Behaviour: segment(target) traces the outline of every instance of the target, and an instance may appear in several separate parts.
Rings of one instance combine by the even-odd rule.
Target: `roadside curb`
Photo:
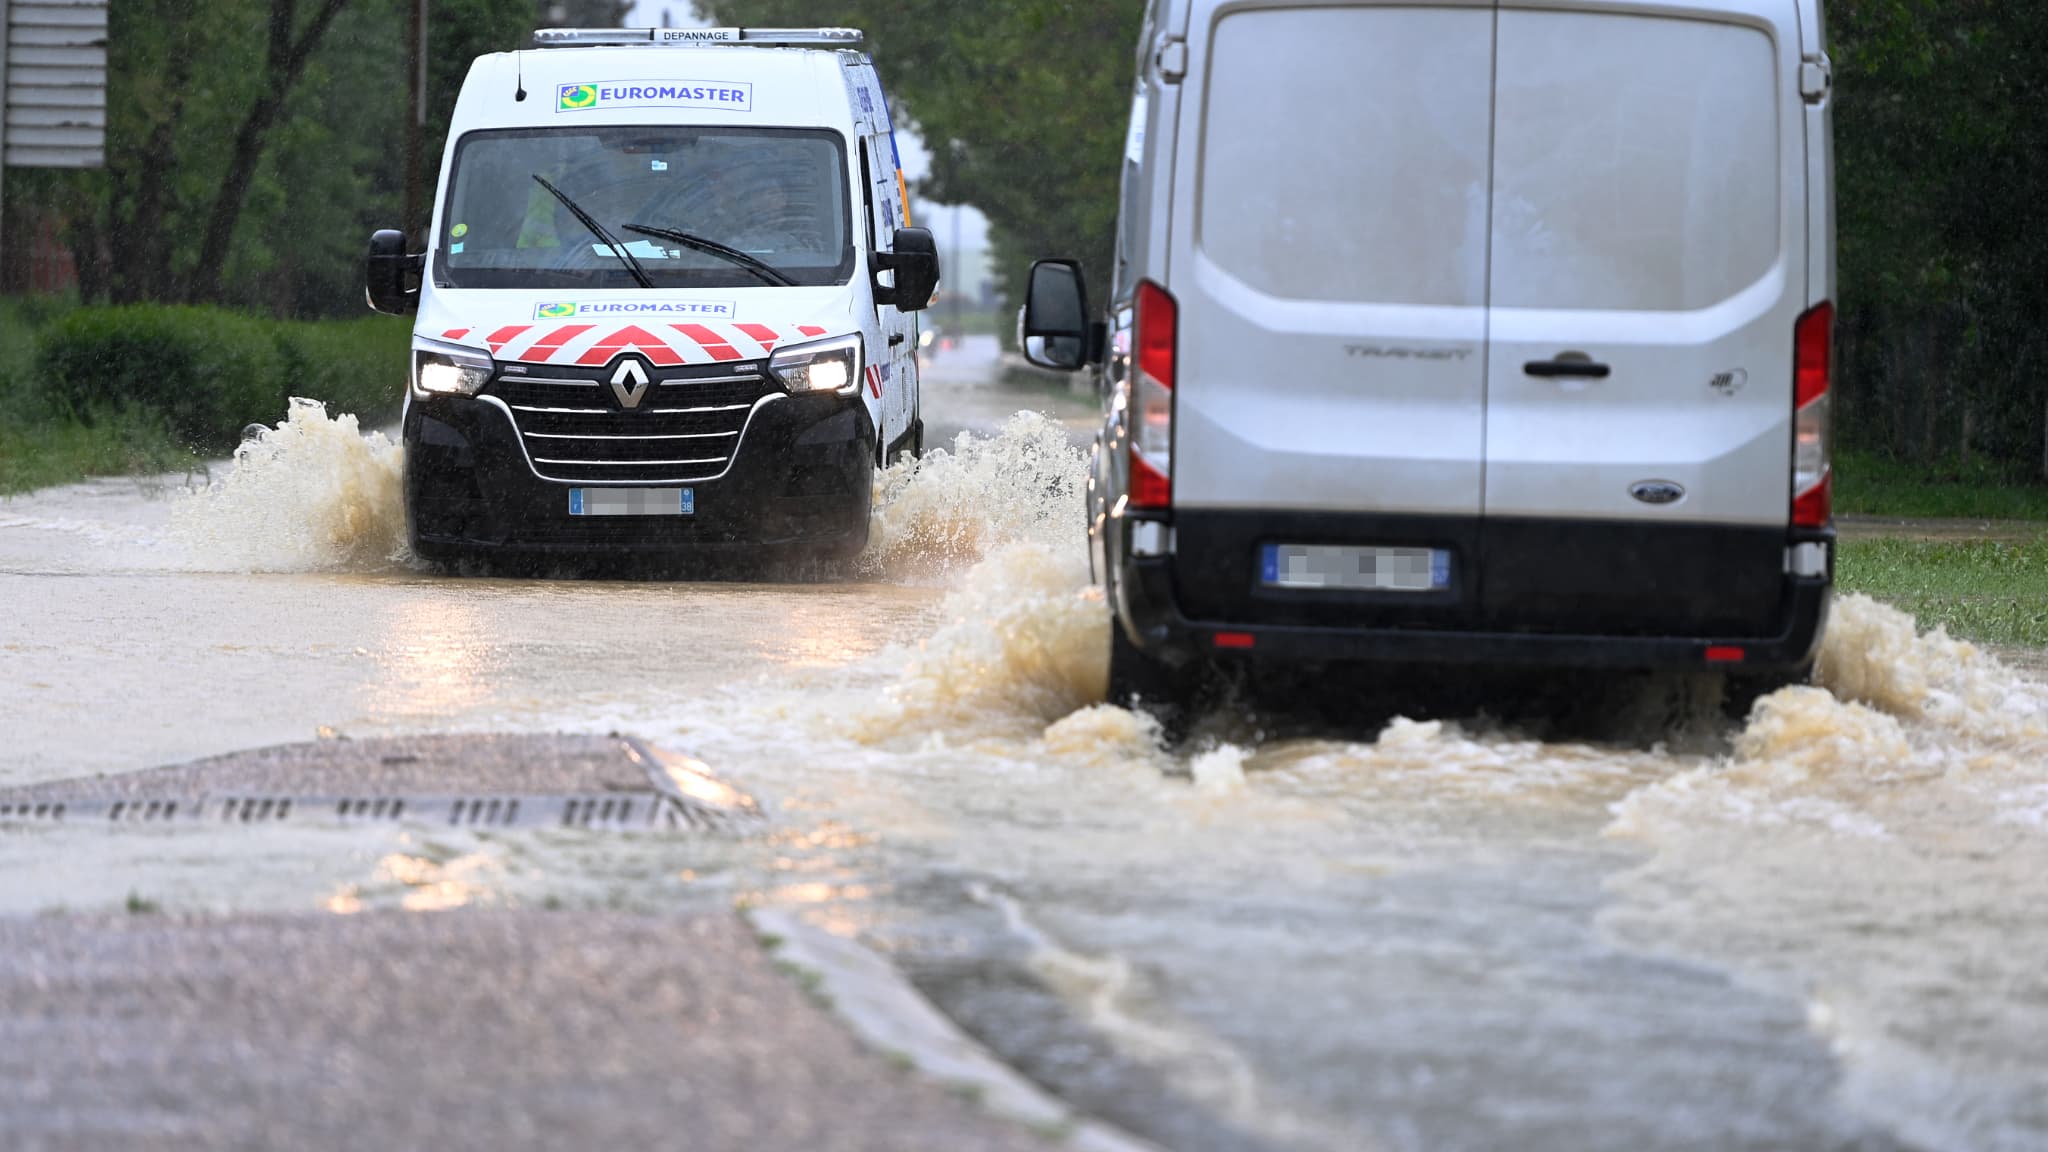
[[[748,909],[744,914],[778,960],[815,975],[832,1012],[866,1045],[879,1053],[900,1055],[924,1076],[947,1086],[973,1092],[990,1111],[1046,1133],[1057,1133],[1067,1146],[1085,1152],[1165,1152],[1157,1146],[1075,1111],[996,1058],[923,997],[886,959],[858,942],[814,928],[788,909]]]

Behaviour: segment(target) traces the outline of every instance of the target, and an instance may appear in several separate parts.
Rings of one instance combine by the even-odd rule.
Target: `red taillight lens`
[[[1804,314],[1797,323],[1795,338],[1795,449],[1792,484],[1794,527],[1824,527],[1831,521],[1831,428],[1834,307],[1825,302]]]
[[[1177,348],[1177,303],[1160,285],[1147,281],[1139,284],[1136,297],[1135,372],[1130,395],[1130,507],[1161,510],[1171,505],[1171,469],[1173,402]]]
[[[1827,394],[1831,388],[1833,341],[1834,309],[1831,303],[1823,303],[1804,314],[1797,323],[1795,347],[1795,408],[1803,408]]]

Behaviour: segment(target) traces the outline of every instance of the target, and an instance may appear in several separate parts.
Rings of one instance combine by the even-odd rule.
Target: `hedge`
[[[380,318],[324,322],[279,322],[211,308],[135,305],[77,310],[44,330],[38,343],[35,377],[47,401],[87,424],[137,409],[160,416],[181,441],[200,452],[227,452],[235,446],[247,424],[281,421],[291,396],[325,401],[333,412],[349,411],[371,421],[396,411],[406,378],[410,328],[405,320]]]

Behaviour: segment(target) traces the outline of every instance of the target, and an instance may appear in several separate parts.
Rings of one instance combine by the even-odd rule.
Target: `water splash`
[[[1641,946],[1708,957],[1783,993],[1812,996],[1814,1026],[1846,1063],[1842,1095],[1854,1110],[1880,1119],[1914,1145],[1937,1149],[2037,1148],[2048,1135],[2048,977],[2036,959],[2048,949],[2048,916],[2040,912],[2040,877],[2048,874],[2048,828],[2030,818],[2048,792],[2047,691],[1939,630],[1922,634],[1909,616],[1858,595],[1841,599],[1822,655],[1820,688],[1789,688],[1763,700],[1727,758],[1648,785],[1617,804],[1609,836],[1647,845],[1654,855],[1614,885],[1620,900],[1604,921],[1618,937]]]
[[[1084,520],[1084,459],[1058,421],[1037,413],[1017,412],[990,438],[963,431],[950,450],[936,449],[920,459],[900,461],[878,476],[869,545],[860,562],[864,572],[900,578],[946,574],[975,563],[1004,545],[1029,542],[1048,554],[1079,556],[1078,539]]]
[[[355,415],[330,416],[319,402],[293,398],[286,420],[239,447],[229,476],[179,501],[172,509],[172,534],[195,557],[249,571],[340,571],[388,568],[408,561],[402,493],[403,450],[379,432],[362,433]]]
[[[888,691],[884,707],[856,722],[856,738],[873,744],[942,731],[955,740],[961,735],[1024,741],[1040,736],[1046,725],[1101,700],[1107,695],[1108,613],[1099,590],[1089,586],[1076,555],[1058,555],[1035,543],[1012,543],[997,549],[970,569],[942,605],[943,625],[911,655],[899,680]]]

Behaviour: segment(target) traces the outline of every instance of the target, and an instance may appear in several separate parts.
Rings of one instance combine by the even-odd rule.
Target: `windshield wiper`
[[[655,285],[637,259],[608,231],[565,193],[536,172],[532,178],[561,202],[596,238],[607,246],[625,265],[638,284],[643,288],[653,290]]]
[[[787,287],[797,286],[797,281],[789,275],[744,251],[692,234],[671,229],[652,227],[628,223],[621,226],[627,231],[675,243],[708,254],[723,258],[753,273],[772,284]]]

